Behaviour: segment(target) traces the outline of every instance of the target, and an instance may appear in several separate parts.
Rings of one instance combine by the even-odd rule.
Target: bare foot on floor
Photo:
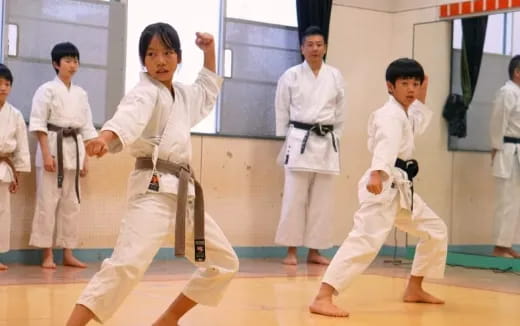
[[[497,257],[508,258],[515,258],[514,254],[517,253],[511,248],[497,246],[496,245],[493,251],[493,256]]]
[[[307,259],[307,262],[311,264],[329,265],[330,264],[330,260],[327,258],[321,255],[317,254],[318,255],[309,255]]]
[[[348,317],[349,313],[335,305],[332,301],[323,299],[315,299],[308,308],[311,313],[317,314],[334,317]]]
[[[417,290],[413,290],[407,289],[403,297],[403,301],[409,303],[418,303],[439,304],[443,304],[445,303],[442,299],[437,298],[432,295],[421,289]]]
[[[75,267],[80,268],[85,268],[88,266],[82,262],[75,257],[73,256],[69,257],[64,257],[63,264],[65,266]]]
[[[297,257],[294,255],[288,255],[283,259],[282,263],[286,265],[297,265]]]
[[[520,253],[519,253],[512,248],[510,248],[509,252],[512,257],[516,259],[520,258]]]
[[[42,268],[47,269],[56,269],[56,265],[53,260],[53,257],[45,257],[41,265]]]
[[[3,271],[8,270],[8,266],[4,265],[5,264],[0,263],[0,271]]]

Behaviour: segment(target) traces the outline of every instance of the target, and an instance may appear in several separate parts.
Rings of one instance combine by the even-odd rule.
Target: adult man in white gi
[[[328,264],[329,260],[320,254],[319,249],[325,249],[332,246],[333,200],[334,175],[340,174],[339,139],[341,135],[344,116],[344,80],[339,70],[324,63],[323,58],[327,50],[324,35],[318,27],[310,26],[304,33],[302,40],[301,51],[305,59],[303,63],[289,69],[279,78],[275,101],[276,119],[276,132],[278,136],[286,136],[285,144],[279,156],[279,162],[285,166],[285,182],[281,216],[276,236],[275,242],[288,247],[287,257],[282,262],[289,265],[297,265],[297,246],[304,246],[310,249],[307,258],[308,263]]]
[[[520,243],[520,203],[518,199],[520,195],[520,155],[519,151],[520,137],[520,55],[516,55],[510,60],[508,72],[510,78],[498,92],[495,101],[490,124],[490,130],[493,166],[493,175],[496,181],[495,239],[494,255],[499,257],[520,258],[520,254],[512,248],[513,243]]]

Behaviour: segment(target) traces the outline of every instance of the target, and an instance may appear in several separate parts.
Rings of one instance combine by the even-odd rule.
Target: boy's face
[[[420,87],[421,83],[419,79],[413,78],[399,78],[395,81],[395,85],[387,81],[387,85],[389,93],[406,109],[416,100],[418,91]]]
[[[319,35],[310,35],[304,38],[304,42],[301,47],[301,51],[306,61],[311,64],[316,63],[320,63],[323,59],[326,52],[326,47],[325,42],[323,36]]]
[[[66,56],[61,58],[59,63],[53,62],[53,64],[54,68],[58,70],[58,76],[63,80],[70,80],[77,71],[79,67],[79,62],[78,58],[70,56]]]
[[[0,103],[4,104],[10,92],[11,88],[11,82],[6,79],[2,78],[0,78]]]
[[[165,85],[167,88],[171,88],[172,80],[178,64],[178,57],[176,51],[167,47],[166,47],[162,41],[158,36],[154,36],[151,41],[145,54],[145,58],[144,63],[149,76]]]

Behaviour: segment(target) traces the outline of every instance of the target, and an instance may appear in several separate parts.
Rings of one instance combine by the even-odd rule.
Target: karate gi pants
[[[354,216],[354,227],[334,257],[323,277],[322,282],[329,284],[335,289],[336,294],[346,289],[355,277],[363,272],[375,258],[394,226],[401,230],[419,238],[413,262],[411,274],[415,276],[421,276],[433,278],[443,278],[445,269],[447,252],[447,227],[443,220],[432,211],[416,193],[413,198],[414,208],[412,215],[409,210],[401,210],[398,189],[391,188],[389,182],[386,182],[383,192],[378,195],[373,195],[366,190],[367,180],[363,180],[359,186],[360,207]]]
[[[0,253],[9,251],[10,247],[10,239],[11,219],[10,200],[9,183],[4,182],[0,182]]]
[[[495,244],[498,246],[510,248],[514,244],[520,243],[520,202],[518,199],[520,195],[520,164],[516,158],[512,167],[511,176],[508,178],[502,178],[496,177],[496,197],[495,220]]]
[[[80,211],[80,205],[77,199],[75,189],[75,170],[64,170],[63,188],[58,188],[57,183],[57,172],[49,172],[42,168],[37,168],[37,188],[35,214],[34,215],[30,240],[30,245],[42,248],[49,248],[53,247],[53,241],[54,231],[56,228],[56,238],[55,245],[58,247],[71,249],[76,247],[78,242],[78,215]]]
[[[110,318],[128,295],[141,279],[164,241],[174,233],[177,199],[172,193],[149,193],[135,195],[129,202],[126,216],[122,222],[120,233],[112,256],[104,261],[99,272],[93,277],[79,298],[77,303],[85,306],[95,314],[97,321],[104,322]],[[206,260],[202,262],[194,262],[194,236],[193,231],[194,203],[190,201],[187,206],[186,235],[186,258],[195,265],[197,269],[182,292],[187,297],[200,304],[207,305],[216,305],[220,301],[227,286],[238,270],[239,266],[238,259],[227,239],[219,227],[209,215],[205,215]]]
[[[280,219],[275,239],[276,244],[293,247],[302,246],[314,249],[324,249],[332,247],[334,192],[334,179],[335,175],[312,172],[292,171],[286,167],[283,199]]]

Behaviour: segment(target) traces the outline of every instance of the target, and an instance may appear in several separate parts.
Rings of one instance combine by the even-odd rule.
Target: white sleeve
[[[410,107],[408,111],[408,116],[411,121],[414,135],[420,135],[424,133],[431,120],[432,116],[432,111],[424,104],[420,100],[415,100]]]
[[[402,128],[401,123],[398,118],[382,115],[372,115],[369,124],[371,125],[373,146],[373,156],[370,169],[372,171],[380,170],[384,171],[387,175],[391,175],[391,170],[394,165],[399,153],[400,141],[402,134]]]
[[[97,132],[93,124],[92,117],[92,113],[90,105],[88,100],[88,96],[86,92],[83,94],[84,98],[84,108],[85,122],[81,128],[80,129],[81,134],[84,142],[85,141],[95,138],[98,136]]]
[[[41,131],[47,133],[48,131],[47,126],[50,115],[50,103],[52,99],[52,90],[48,87],[41,86],[43,87],[38,88],[33,98],[32,103],[29,126],[29,132]]]
[[[290,118],[290,92],[289,85],[287,80],[289,76],[286,72],[285,74],[281,76],[278,82],[276,91],[275,100],[276,131],[276,136],[285,136],[288,130]]]
[[[29,150],[27,134],[27,130],[24,119],[21,113],[15,112],[17,116],[16,131],[16,147],[13,154],[13,163],[15,167],[18,172],[31,172],[30,154]]]
[[[191,128],[199,122],[205,118],[211,111],[213,109],[222,85],[223,79],[215,73],[203,67],[193,85],[188,88],[190,93],[189,96],[189,109]]]
[[[335,114],[334,133],[337,137],[341,138],[342,135],[346,112],[346,100],[345,83],[342,76],[338,71],[337,76],[337,84],[338,94],[336,97],[336,110]]]
[[[117,152],[121,150],[126,146],[136,141],[141,135],[152,116],[157,99],[157,94],[158,90],[156,88],[136,87],[121,100],[116,112],[112,118],[104,124],[101,131],[113,131],[118,137],[118,141],[110,145],[110,152]]]
[[[513,93],[503,89],[498,92],[498,93],[496,98],[494,102],[493,110],[490,121],[490,131],[491,147],[494,149],[501,150],[503,146],[503,139],[511,111],[512,111],[515,105],[515,97]]]

